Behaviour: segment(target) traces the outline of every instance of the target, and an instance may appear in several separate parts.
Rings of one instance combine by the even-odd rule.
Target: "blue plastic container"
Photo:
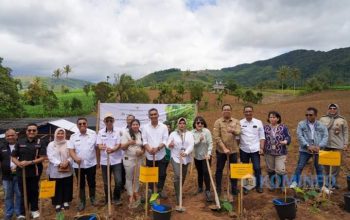
[[[164,205],[162,205],[152,204],[153,218],[155,220],[170,220],[171,216],[171,211],[172,211],[171,207]]]

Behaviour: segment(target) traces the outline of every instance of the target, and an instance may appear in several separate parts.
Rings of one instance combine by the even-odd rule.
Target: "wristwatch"
[[[32,159],[31,164],[34,165],[34,160],[33,161]]]

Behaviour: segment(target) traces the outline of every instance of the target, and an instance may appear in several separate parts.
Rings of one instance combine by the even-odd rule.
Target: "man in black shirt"
[[[39,184],[40,176],[42,172],[43,168],[42,162],[46,156],[46,147],[41,140],[37,138],[38,128],[36,124],[28,124],[26,130],[26,138],[22,139],[18,141],[12,154],[12,160],[17,166],[17,175],[19,178],[19,186],[22,196],[22,214],[25,214],[24,207],[24,194],[23,185],[22,168],[25,168],[25,177],[28,202],[31,207],[31,213],[33,218],[39,218],[40,216],[38,205],[39,189]]]
[[[3,187],[5,194],[5,199],[4,220],[8,220],[12,219],[13,214],[16,214],[17,219],[26,219],[21,213],[21,196],[18,184],[18,179],[16,175],[16,166],[11,160],[11,153],[14,149],[17,139],[17,135],[14,129],[8,129],[5,134],[5,142],[0,143],[0,159],[2,175]]]

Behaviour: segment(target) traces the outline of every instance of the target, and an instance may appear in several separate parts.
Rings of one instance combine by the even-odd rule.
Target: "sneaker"
[[[25,216],[21,215],[19,215],[18,217],[17,215],[17,220],[25,220]]]
[[[69,210],[69,203],[67,202],[66,201],[63,205],[63,207],[65,210]]]
[[[31,212],[33,219],[41,217],[40,216],[40,215],[39,211],[33,211]]]
[[[163,189],[160,193],[159,191],[159,197],[162,199],[167,199],[168,198],[164,190]]]
[[[113,202],[115,205],[120,206],[122,205],[122,203],[121,199],[115,199]]]
[[[297,187],[298,186],[297,182],[293,181],[291,185],[290,186],[291,189],[293,189]]]
[[[95,198],[93,197],[91,197],[90,200],[92,206],[97,206],[97,203]]]
[[[332,194],[333,192],[326,187],[322,187],[322,192],[323,192],[328,195]]]
[[[259,193],[263,193],[263,189],[261,187],[257,187],[259,188],[256,188],[256,191]]]
[[[61,210],[61,205],[56,205],[55,207],[55,211],[58,212],[62,211]]]
[[[203,189],[202,188],[198,188],[197,192],[195,193],[198,194],[199,194],[203,192]]]
[[[206,192],[205,190],[206,200],[208,202],[212,202],[213,201],[211,197],[211,194],[209,190],[207,190]]]
[[[77,209],[78,209],[79,212],[83,211],[85,208],[85,203],[84,202],[80,202]]]

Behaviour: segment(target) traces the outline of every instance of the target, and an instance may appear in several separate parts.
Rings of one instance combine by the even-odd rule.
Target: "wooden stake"
[[[145,189],[146,194],[145,201],[146,199],[145,204],[145,216],[147,220],[148,214],[148,182],[146,182],[146,191]]]
[[[205,158],[206,162],[208,171],[210,179],[213,189],[215,198],[215,202],[218,209],[221,209],[221,207],[219,199],[216,188],[214,181],[212,176],[211,169],[208,158],[207,157]]]
[[[287,202],[287,187],[284,187],[284,191],[285,203]]]
[[[78,193],[78,202],[79,200],[78,204],[79,204],[81,195],[80,185],[81,177],[80,179],[81,173],[81,168],[79,163],[78,166],[78,179],[77,183]],[[78,216],[80,215],[80,211],[78,209],[77,216]]]
[[[26,180],[25,167],[23,167],[22,170],[22,174],[23,188],[24,198],[24,202],[25,214],[26,220],[30,220],[30,218],[28,206],[27,190],[26,185]]]
[[[107,185],[108,199],[108,219],[112,216],[111,199],[111,194],[110,190],[111,186],[110,181],[110,156],[111,155],[107,154],[107,183],[108,181]]]
[[[240,205],[241,203],[240,207],[241,209],[240,213],[243,214],[243,179],[241,179],[241,190],[240,188],[241,192],[240,194],[241,196],[241,200]]]
[[[230,167],[229,156],[227,153],[227,200],[229,200],[229,193],[230,179]]]
[[[156,193],[156,182],[154,182],[153,185],[153,193]],[[155,167],[155,155],[153,155],[153,167]]]

